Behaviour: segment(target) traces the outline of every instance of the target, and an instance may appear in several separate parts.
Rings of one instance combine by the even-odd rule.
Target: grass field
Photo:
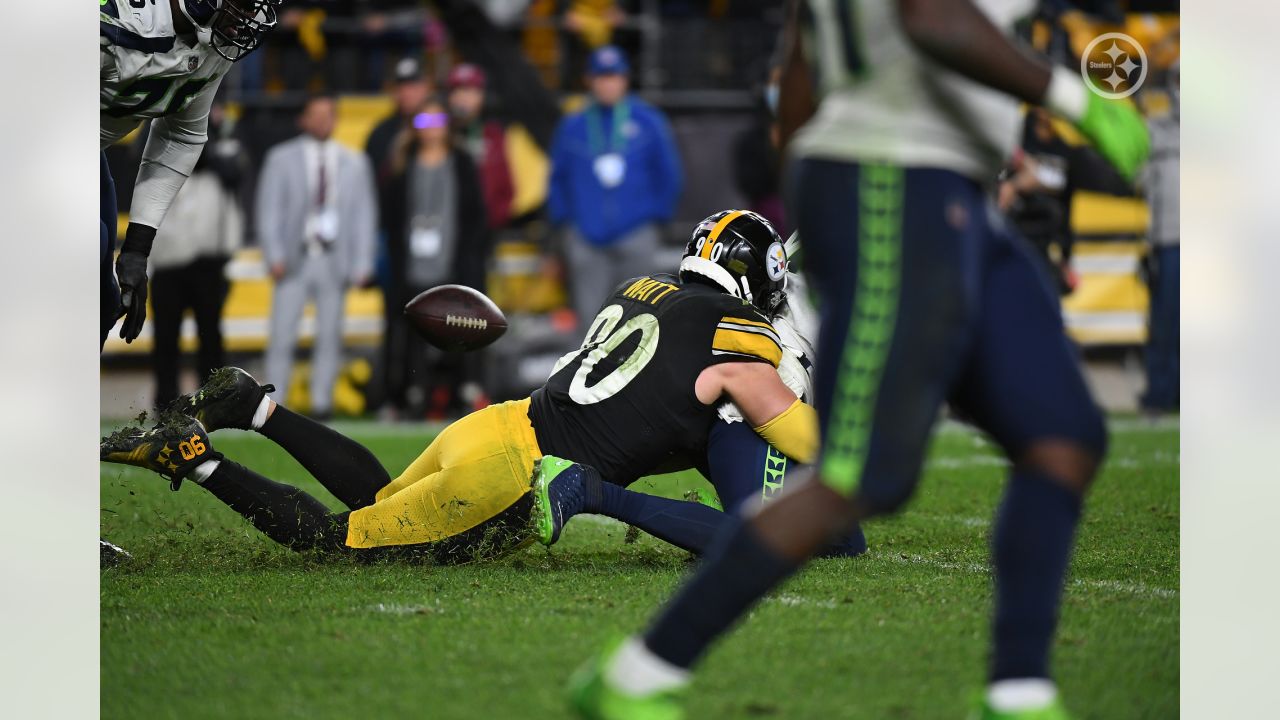
[[[625,527],[590,516],[576,519],[551,551],[536,546],[500,562],[460,567],[429,567],[392,563],[368,566],[297,555],[272,544],[211,496],[190,483],[175,495],[160,478],[129,468],[102,466],[102,534],[136,553],[136,561],[101,576],[101,709],[103,718],[432,718],[566,718],[561,690],[569,671],[609,636],[637,629],[690,567],[688,555],[647,537],[625,545]],[[935,440],[923,486],[904,515],[867,526],[871,552],[860,559],[819,561],[764,601],[737,632],[712,651],[692,688],[690,718],[961,718],[983,680],[991,580],[986,566],[989,523],[1004,477],[1003,463],[977,435],[950,425]],[[1179,574],[1178,425],[1114,419],[1110,461],[1087,508],[1064,604],[1055,668],[1069,706],[1079,718],[1173,718],[1178,716]],[[214,437],[220,451],[276,479],[296,483],[339,507],[294,461],[259,436],[229,431]],[[349,423],[341,428],[371,447],[394,474],[426,446],[426,432]],[[698,480],[671,475],[644,483],[664,494],[674,494]]]

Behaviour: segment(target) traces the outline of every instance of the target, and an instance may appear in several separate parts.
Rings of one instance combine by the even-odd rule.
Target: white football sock
[[[251,428],[254,430],[260,430],[268,418],[268,414],[270,410],[272,401],[269,396],[264,395],[259,404],[256,410],[251,421]]]
[[[987,702],[992,709],[1001,712],[1011,712],[1041,708],[1047,706],[1057,698],[1057,690],[1054,681],[1042,678],[1019,678],[996,681],[990,684],[987,691]]]
[[[189,477],[198,484],[203,484],[213,473],[218,468],[220,461],[216,459],[208,460],[195,467],[190,473]]]
[[[605,678],[609,685],[627,694],[639,696],[680,687],[689,682],[689,671],[674,665],[653,654],[644,644],[640,638],[629,637],[605,667]]]

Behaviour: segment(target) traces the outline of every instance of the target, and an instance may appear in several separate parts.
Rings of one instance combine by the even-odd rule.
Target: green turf
[[[460,567],[330,562],[281,550],[197,486],[171,494],[166,481],[129,468],[102,466],[103,534],[136,554],[133,564],[101,574],[101,709],[103,718],[566,718],[561,689],[570,670],[611,635],[637,629],[689,568],[687,555],[647,537],[626,545],[624,527],[587,517],[573,521],[552,552],[537,546],[501,562]],[[983,679],[990,594],[986,542],[1004,471],[993,450],[976,436],[952,427],[935,440],[925,480],[912,506],[902,516],[869,525],[870,556],[817,562],[758,607],[744,625],[711,653],[691,692],[691,718],[961,718]],[[1079,718],[1176,718],[1179,680],[1178,441],[1176,425],[1151,426],[1131,419],[1114,422],[1111,460],[1090,501],[1067,591],[1054,665],[1068,705]],[[296,463],[258,436],[228,430],[214,438],[220,451],[272,477],[300,485],[338,506]],[[371,447],[395,473],[425,445],[426,436],[357,424],[345,427]],[[651,482],[663,493],[678,493],[693,480],[669,476]]]

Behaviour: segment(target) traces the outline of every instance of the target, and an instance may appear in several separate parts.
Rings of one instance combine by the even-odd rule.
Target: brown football
[[[493,301],[483,294],[466,286],[452,284],[435,287],[422,293],[405,305],[404,312],[408,320],[423,338],[440,349],[452,352],[472,351],[488,345],[503,335],[508,326],[506,317]]]

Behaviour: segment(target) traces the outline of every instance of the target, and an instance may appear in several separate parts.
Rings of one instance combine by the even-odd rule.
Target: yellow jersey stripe
[[[712,349],[714,354],[729,353],[751,356],[762,359],[777,367],[782,359],[782,347],[776,342],[764,334],[723,329],[718,329],[714,335]]]
[[[711,250],[717,241],[718,237],[726,226],[746,212],[739,209],[731,212],[720,220],[716,224],[709,233],[707,240],[699,254],[700,257],[710,260],[711,256]]]
[[[750,325],[765,328],[772,331],[774,330],[772,324],[766,321],[757,321],[735,316],[724,316],[719,323],[728,323],[742,325]]]

